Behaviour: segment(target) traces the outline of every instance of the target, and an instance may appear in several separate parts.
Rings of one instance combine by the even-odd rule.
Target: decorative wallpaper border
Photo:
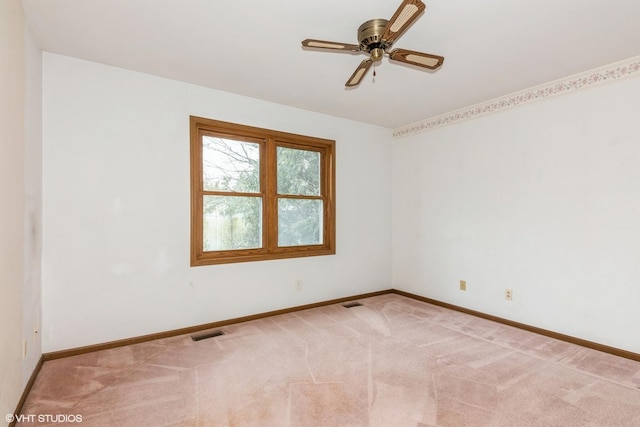
[[[515,107],[524,104],[579,90],[634,75],[640,75],[640,55],[626,60],[557,80],[518,92],[457,110],[394,129],[392,137],[397,138],[411,135],[477,117]]]

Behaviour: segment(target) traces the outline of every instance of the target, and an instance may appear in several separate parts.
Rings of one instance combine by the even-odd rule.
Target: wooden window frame
[[[191,266],[197,266],[313,256],[331,255],[336,253],[335,242],[335,141],[232,123],[199,117],[190,116],[191,208]],[[260,143],[260,173],[262,205],[262,247],[257,249],[245,249],[218,251],[203,251],[203,236],[204,219],[203,214],[203,197],[213,192],[204,191],[202,157],[202,140],[204,135],[212,135],[244,141],[256,142]],[[318,199],[323,200],[323,242],[318,245],[290,246],[282,247],[278,246],[278,211],[277,204],[279,198]],[[276,151],[279,146],[320,152],[320,196],[288,195],[277,195],[277,178]],[[244,193],[234,193],[239,196]]]

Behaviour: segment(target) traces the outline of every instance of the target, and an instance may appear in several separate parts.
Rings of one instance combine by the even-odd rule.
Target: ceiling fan
[[[433,70],[443,65],[444,57],[436,55],[402,49],[391,49],[393,44],[420,15],[427,6],[420,0],[404,0],[390,20],[382,19],[372,19],[362,24],[358,30],[358,45],[311,39],[307,39],[301,42],[303,47],[333,50],[348,52],[362,52],[368,54],[369,58],[362,61],[344,85],[350,87],[358,85],[371,66],[382,59],[385,53],[393,60]]]

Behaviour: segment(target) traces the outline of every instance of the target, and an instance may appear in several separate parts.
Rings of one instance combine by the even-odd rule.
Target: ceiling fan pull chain
[[[373,82],[375,82],[376,72],[376,65],[374,61],[373,66]]]

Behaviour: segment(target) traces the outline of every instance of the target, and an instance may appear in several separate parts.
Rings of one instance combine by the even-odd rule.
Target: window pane
[[[244,249],[262,248],[262,199],[258,197],[224,196],[204,196],[203,247],[204,251]]]
[[[202,140],[203,180],[206,191],[260,192],[260,187],[260,157],[259,144],[208,136],[204,136]]]
[[[293,199],[284,199],[282,198],[278,200],[278,246],[293,246],[322,244],[323,222],[323,200]]]
[[[316,151],[277,147],[277,190],[278,194],[296,195],[320,195],[320,153]]]

